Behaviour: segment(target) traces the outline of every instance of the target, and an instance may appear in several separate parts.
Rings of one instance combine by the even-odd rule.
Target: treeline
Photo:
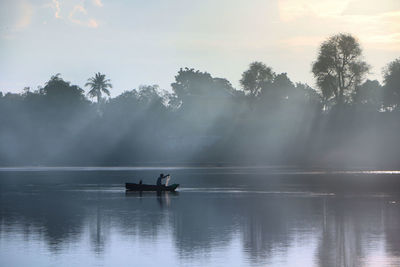
[[[394,168],[399,166],[400,146],[399,138],[400,126],[400,58],[390,62],[384,70],[383,84],[365,79],[370,66],[362,60],[362,53],[356,39],[350,35],[340,34],[330,38],[322,44],[312,70],[316,79],[317,88],[312,88],[306,84],[293,83],[286,73],[275,73],[271,68],[260,62],[254,62],[243,72],[240,89],[235,89],[227,79],[214,77],[209,73],[187,68],[179,70],[172,87],[172,92],[163,91],[156,85],[142,86],[137,89],[127,91],[115,97],[104,98],[112,88],[112,83],[104,74],[98,73],[88,80],[86,93],[82,88],[64,80],[59,74],[52,76],[46,84],[33,91],[28,87],[20,94],[0,94],[0,164],[4,166],[17,165],[107,165],[152,165],[156,164],[187,165],[203,164],[220,165],[240,164],[245,165],[290,164],[304,166],[345,167],[387,167]]]

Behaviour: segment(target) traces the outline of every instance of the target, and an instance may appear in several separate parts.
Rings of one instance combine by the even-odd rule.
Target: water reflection
[[[105,186],[88,189],[89,185],[76,183],[58,187],[38,185],[22,186],[0,191],[0,266],[43,266],[50,265],[69,266],[74,259],[78,265],[102,265],[125,266],[133,256],[140,266],[166,265],[171,266],[265,266],[374,266],[398,266],[400,262],[400,199],[393,195],[360,195],[295,192],[278,193],[260,189],[256,191],[246,190],[195,190],[183,191],[173,194],[166,192],[159,194],[150,192],[136,193],[125,193],[122,187],[115,187],[110,190]],[[17,249],[24,254],[23,258],[15,259]]]

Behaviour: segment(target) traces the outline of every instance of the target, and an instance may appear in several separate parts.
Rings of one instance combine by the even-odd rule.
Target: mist
[[[361,77],[341,95],[329,90],[327,83],[329,77],[318,76],[314,67],[316,82],[314,88],[306,84],[293,82],[287,73],[275,73],[273,68],[261,62],[253,62],[243,73],[240,82],[242,88],[234,88],[229,80],[221,77],[216,77],[204,70],[185,68],[178,70],[171,91],[164,90],[155,85],[144,85],[128,90],[114,97],[109,97],[113,80],[105,74],[97,73],[108,85],[99,89],[89,84],[85,86],[72,84],[60,74],[53,75],[46,83],[34,89],[27,87],[19,93],[0,94],[0,161],[2,166],[128,166],[163,165],[169,166],[292,165],[301,167],[348,168],[399,168],[400,145],[397,141],[400,128],[399,113],[399,59],[389,62],[384,71],[383,84]]]

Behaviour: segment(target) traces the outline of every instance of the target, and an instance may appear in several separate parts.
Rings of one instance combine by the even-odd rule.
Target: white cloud
[[[59,19],[61,18],[60,14],[61,10],[60,8],[60,4],[58,0],[52,0],[53,5],[52,5],[55,11],[56,12],[54,14],[55,18]]]
[[[99,7],[103,7],[103,2],[102,4],[101,0],[94,0],[92,1],[94,5]]]
[[[88,23],[88,27],[95,28],[99,27],[98,26],[98,22],[94,19],[90,19]]]
[[[75,5],[72,11],[69,16],[70,17],[74,16],[75,13],[80,12],[84,14],[87,14],[87,12],[85,8],[81,5]]]
[[[96,28],[100,25],[98,23],[95,19],[91,18],[89,19],[83,18],[77,18],[78,15],[84,15],[85,18],[88,14],[87,10],[81,5],[75,5],[73,9],[70,13],[68,17],[70,21],[76,24],[89,27],[92,28]]]

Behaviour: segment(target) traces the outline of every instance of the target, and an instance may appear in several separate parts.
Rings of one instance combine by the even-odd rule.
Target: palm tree
[[[96,73],[94,77],[89,78],[87,84],[86,82],[85,86],[90,86],[91,90],[87,93],[91,98],[97,97],[97,102],[100,103],[101,99],[102,93],[104,93],[110,96],[110,91],[106,88],[112,88],[112,84],[110,83],[110,79],[106,79],[105,77],[106,75],[99,72],[97,73]]]

